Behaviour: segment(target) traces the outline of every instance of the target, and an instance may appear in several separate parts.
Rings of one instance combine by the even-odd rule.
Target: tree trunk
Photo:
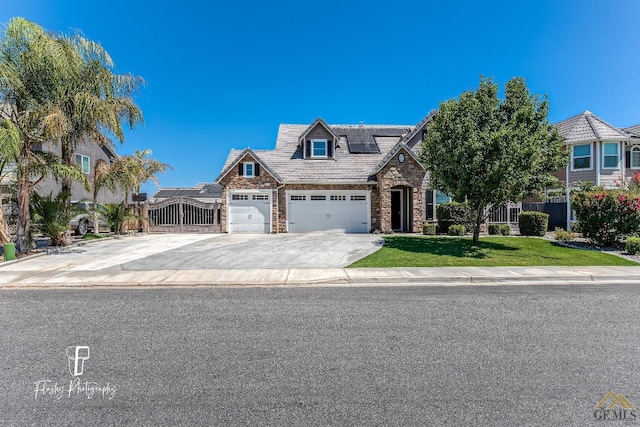
[[[3,194],[1,184],[0,186],[0,244],[4,245],[5,244],[10,242],[10,238],[8,226],[6,219],[4,215],[2,198]]]
[[[64,177],[61,181],[61,193],[64,201],[64,205],[68,210],[71,205],[71,187],[72,183],[71,179]],[[71,166],[72,162],[71,158],[72,154],[70,148],[69,142],[63,138],[61,142],[61,157],[62,163],[66,166]]]
[[[28,178],[29,177],[21,176],[18,181],[18,187],[17,200],[18,208],[17,227],[16,250],[17,253],[23,253],[27,251],[28,247],[28,240],[30,224],[29,199],[29,196],[31,184]]]
[[[483,217],[483,211],[484,209],[485,208],[481,207],[476,210],[476,216],[473,234],[472,246],[477,247],[479,243],[479,235]]]

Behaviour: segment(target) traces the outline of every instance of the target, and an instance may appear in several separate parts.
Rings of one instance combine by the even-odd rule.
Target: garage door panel
[[[229,218],[229,233],[270,233],[270,207],[269,195],[265,194],[259,195],[232,195],[228,208]]]
[[[335,230],[343,230],[347,232],[357,232],[364,233],[369,232],[369,209],[368,196],[360,193],[353,197],[353,192],[333,192],[311,191],[304,194],[296,193],[289,196],[288,211],[289,232],[295,233],[300,232]]]

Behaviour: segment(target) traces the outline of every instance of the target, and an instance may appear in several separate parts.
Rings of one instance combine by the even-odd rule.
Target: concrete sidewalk
[[[202,286],[222,287],[245,286],[278,286],[282,287],[335,286],[353,287],[360,286],[468,286],[525,285],[635,284],[640,285],[640,266],[620,267],[470,267],[364,269],[329,268],[325,269],[265,269],[243,270],[163,270],[145,271],[119,270],[100,270],[16,271],[0,269],[0,289],[35,288],[159,287]]]

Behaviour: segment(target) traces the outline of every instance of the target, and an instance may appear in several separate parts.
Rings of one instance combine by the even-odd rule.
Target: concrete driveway
[[[140,271],[163,270],[268,269],[299,268],[335,268],[344,267],[380,248],[380,236],[369,234],[350,234],[325,232],[321,233],[266,235],[222,234],[160,234],[140,235],[92,242],[84,245],[53,250],[53,254],[30,258],[16,263],[0,265],[0,271],[36,271],[43,272],[68,271],[125,270]]]

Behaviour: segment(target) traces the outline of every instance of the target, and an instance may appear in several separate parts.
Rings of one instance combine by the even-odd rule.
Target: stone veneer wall
[[[272,224],[276,224],[276,210],[275,191],[278,185],[277,181],[262,167],[260,169],[260,176],[249,178],[238,175],[238,166],[236,166],[219,182],[222,186],[221,224],[221,232],[224,233],[228,232],[227,227],[227,190],[257,189],[264,190],[273,190],[272,202]],[[255,162],[255,160],[248,154],[240,161]],[[272,227],[273,232],[275,232],[275,227]]]
[[[398,154],[395,155],[376,176],[378,183],[380,215],[380,225],[379,229],[384,233],[388,233],[392,232],[391,221],[391,188],[399,186],[408,186],[412,193],[412,225],[408,231],[413,232],[421,232],[423,223],[425,218],[425,202],[424,198],[425,190],[422,185],[426,173],[422,167],[407,153],[402,150],[399,152],[404,152],[406,158],[404,163],[400,163],[398,159]]]

